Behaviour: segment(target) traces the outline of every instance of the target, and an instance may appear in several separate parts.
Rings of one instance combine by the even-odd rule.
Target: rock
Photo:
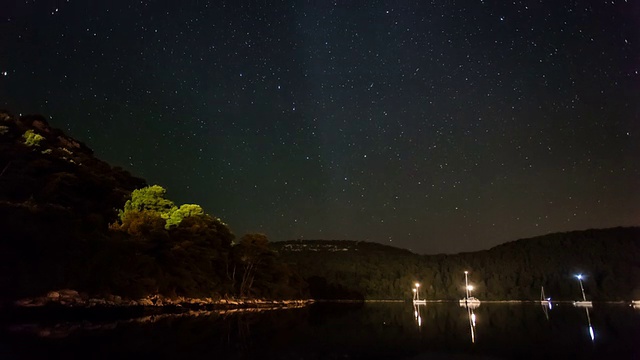
[[[59,290],[56,292],[60,295],[58,296],[73,298],[78,298],[80,297],[78,292],[74,290],[68,289],[62,289],[64,290]]]
[[[88,303],[94,305],[105,305],[106,303],[107,302],[103,299],[100,299],[92,298],[88,300]]]
[[[33,299],[25,298],[27,299],[22,299],[15,301],[14,305],[15,304],[17,306],[26,307],[30,306],[33,302]]]
[[[138,305],[145,306],[154,306],[154,304],[151,300],[147,298],[144,298],[137,301]]]
[[[52,291],[48,293],[47,296],[48,299],[53,299],[57,300],[60,296],[60,293],[55,291]]]

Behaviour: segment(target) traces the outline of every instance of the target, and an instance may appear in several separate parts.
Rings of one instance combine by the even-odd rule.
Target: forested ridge
[[[301,240],[271,243],[283,259],[293,265],[309,283],[312,297],[329,299],[346,297],[372,299],[401,299],[410,300],[415,281],[420,283],[421,298],[444,300],[452,300],[462,298],[464,290],[464,271],[469,271],[469,278],[474,287],[473,295],[483,300],[539,300],[542,285],[546,294],[556,300],[575,300],[581,296],[579,284],[574,275],[580,273],[585,276],[584,285],[588,299],[606,301],[627,300],[640,298],[640,227],[597,229],[552,234],[505,243],[488,250],[450,255],[421,255],[379,244],[353,241]]]

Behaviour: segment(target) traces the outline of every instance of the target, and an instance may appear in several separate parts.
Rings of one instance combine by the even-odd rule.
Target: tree
[[[36,133],[32,130],[27,130],[23,135],[24,140],[25,138],[25,144],[28,146],[39,146],[41,141],[45,139],[46,138],[41,135]]]
[[[256,273],[259,267],[267,262],[267,259],[275,256],[274,252],[270,250],[267,235],[255,233],[242,236],[239,243],[233,247],[233,257],[234,263],[231,278],[235,284],[236,275],[240,276],[240,281],[239,296],[246,296],[251,293]],[[238,270],[241,273],[237,274]]]
[[[123,211],[120,211],[119,216],[120,220],[124,222],[128,214],[135,211],[139,212],[143,211],[157,213],[161,218],[168,219],[175,208],[175,204],[171,200],[165,199],[166,189],[158,185],[154,185],[139,189],[134,190],[131,195],[131,199],[126,201]]]
[[[131,199],[126,202],[123,210],[119,212],[119,218],[123,225],[131,221],[131,218],[139,218],[138,213],[143,212],[150,216],[156,216],[165,220],[164,228],[168,230],[180,224],[184,218],[199,215],[204,215],[205,213],[201,206],[194,204],[184,204],[178,207],[170,200],[165,198],[166,189],[158,185],[154,185],[139,189],[134,190],[131,195]]]
[[[173,208],[169,215],[166,221],[165,229],[169,229],[180,224],[184,218],[200,215],[204,215],[204,211],[200,205],[194,204],[183,204],[178,209]]]

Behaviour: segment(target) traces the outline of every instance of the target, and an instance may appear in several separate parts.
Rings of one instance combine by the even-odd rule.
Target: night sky
[[[640,224],[640,3],[632,0],[442,1],[195,1],[62,1],[7,1],[0,9],[0,105],[15,114],[40,113],[51,118],[50,123],[90,146],[98,157],[168,189],[168,197],[178,203],[197,203],[229,224],[236,235],[262,231],[273,241],[301,238],[367,240],[427,253],[482,250],[510,240],[560,231]]]

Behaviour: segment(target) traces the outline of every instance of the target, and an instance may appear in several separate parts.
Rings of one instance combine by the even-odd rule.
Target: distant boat
[[[415,283],[415,287],[412,290],[414,295],[413,300],[413,304],[426,304],[426,299],[420,299],[419,297],[419,293],[420,283]]]
[[[574,301],[573,304],[576,307],[586,307],[590,308],[594,306],[593,305],[591,301]]]
[[[463,307],[472,308],[476,308],[480,306],[480,300],[470,295],[470,291],[473,290],[473,286],[468,284],[468,271],[465,271],[465,286],[466,296],[462,299],[459,302],[460,306]]]
[[[640,309],[640,300],[634,300],[631,302],[631,306],[635,309]]]
[[[591,301],[587,301],[584,289],[582,282],[582,274],[579,274],[575,276],[579,281],[583,299],[582,301],[575,301],[574,300],[573,305],[577,307],[584,307],[589,308],[593,306]]]
[[[547,306],[550,308],[552,307],[551,298],[546,298],[545,296],[544,289],[545,288],[541,287],[541,299],[540,301],[541,305],[546,306]]]
[[[474,297],[469,297],[459,300],[459,303],[461,307],[468,307],[474,309],[480,306],[481,302],[480,300]]]

